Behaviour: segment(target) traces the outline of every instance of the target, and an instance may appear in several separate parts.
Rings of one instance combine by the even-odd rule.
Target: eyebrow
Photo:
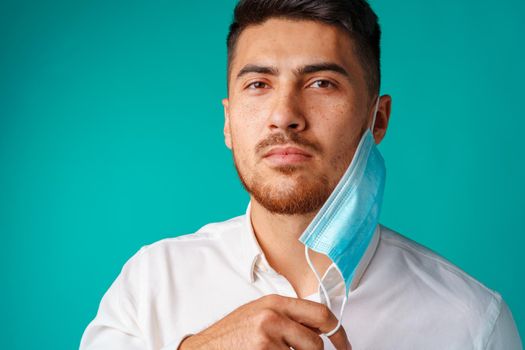
[[[322,62],[320,63],[310,64],[297,68],[294,73],[297,75],[304,75],[324,71],[331,71],[340,74],[349,79],[350,75],[341,65],[335,63],[327,62]],[[253,64],[248,64],[241,69],[237,75],[236,80],[243,76],[250,73],[255,73],[273,75],[275,76],[279,74],[279,72],[277,68],[273,66],[264,66]]]
[[[326,62],[321,63],[313,64],[303,66],[297,69],[297,74],[302,75],[314,73],[324,71],[331,71],[342,75],[348,78],[350,77],[349,73],[340,65],[334,63]]]
[[[238,79],[243,76],[250,73],[255,73],[273,75],[278,75],[278,69],[275,67],[267,66],[263,66],[252,64],[248,64],[241,69],[237,75],[236,79]]]

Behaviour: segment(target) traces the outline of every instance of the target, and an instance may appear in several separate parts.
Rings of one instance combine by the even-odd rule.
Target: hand
[[[246,304],[236,309],[225,317],[201,332],[187,338],[179,345],[179,350],[212,349],[289,350],[291,346],[294,350],[323,350],[323,342],[319,334],[328,332],[337,326],[338,320],[326,306],[312,301],[275,295],[268,295]],[[352,350],[342,325],[337,332],[329,338],[337,350]]]

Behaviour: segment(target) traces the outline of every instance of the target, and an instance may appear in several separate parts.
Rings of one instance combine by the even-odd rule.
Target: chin
[[[259,204],[271,213],[285,215],[297,215],[308,214],[318,211],[329,196],[333,189],[330,184],[326,175],[318,175],[307,173],[308,168],[290,165],[274,167],[269,171],[247,171],[244,169],[239,169],[238,162],[235,161],[235,168],[243,186]]]
[[[286,215],[293,215],[308,214],[319,210],[329,196],[331,191],[327,182],[321,178],[316,181],[307,181],[299,179],[293,180],[293,184],[287,185],[282,183],[276,184],[267,183],[259,185],[256,181],[245,187],[258,203],[259,203],[266,209],[272,213]]]

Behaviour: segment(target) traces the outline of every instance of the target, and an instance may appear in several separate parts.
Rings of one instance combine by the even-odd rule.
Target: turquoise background
[[[174,1],[2,1],[0,5],[0,215],[2,287],[0,293],[1,349],[77,349],[83,329],[95,315],[99,301],[127,259],[142,246],[166,237],[192,232],[207,223],[244,213],[248,198],[239,183],[222,136],[223,115],[220,101],[225,95],[225,37],[235,1],[178,2]],[[383,92],[393,95],[393,110],[389,132],[381,147],[387,163],[388,175],[382,222],[442,254],[488,286],[499,291],[509,304],[522,333],[525,329],[525,276],[522,265],[525,228],[525,172],[522,137],[525,126],[523,107],[525,8],[524,1],[395,1],[379,0],[371,2],[381,18],[383,33]]]

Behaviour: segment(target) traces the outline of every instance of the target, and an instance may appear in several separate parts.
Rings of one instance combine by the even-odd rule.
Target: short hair
[[[378,94],[380,87],[380,42],[381,32],[377,16],[366,0],[240,0],[235,8],[233,20],[229,28],[227,39],[227,79],[229,80],[231,65],[234,58],[234,53],[239,36],[248,26],[260,24],[271,18],[282,18],[300,20],[310,20],[340,27],[348,33],[355,43],[355,51],[364,71],[370,95]]]

